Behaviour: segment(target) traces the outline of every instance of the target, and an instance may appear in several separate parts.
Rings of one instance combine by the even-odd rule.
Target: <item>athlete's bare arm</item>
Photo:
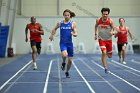
[[[116,27],[116,32],[114,36],[115,38],[118,37],[119,29],[119,27]]]
[[[130,37],[133,42],[135,38],[134,35],[135,34],[131,34],[133,33],[129,30],[128,26],[127,29]]]
[[[72,34],[75,38],[77,35],[76,23],[74,21],[72,24]]]
[[[25,30],[25,41],[28,42],[28,25],[27,23]]]
[[[111,20],[111,25],[112,29],[110,33],[112,34],[110,35],[114,35],[117,34],[116,27],[114,22],[111,18],[110,22]]]
[[[49,38],[51,41],[54,39],[54,36],[57,30],[60,26],[60,22],[59,21],[53,29]]]
[[[98,35],[98,28],[97,30],[99,19],[96,19],[95,28],[95,41],[97,39]]]
[[[41,30],[37,32],[40,32],[41,35],[44,35],[44,31],[41,24],[39,24],[40,29]]]

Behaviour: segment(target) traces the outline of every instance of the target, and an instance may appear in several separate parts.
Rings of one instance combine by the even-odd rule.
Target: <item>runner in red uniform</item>
[[[125,25],[125,19],[123,18],[119,18],[119,22],[120,26],[117,27],[117,29],[118,33],[114,36],[117,37],[118,37],[117,44],[118,50],[119,62],[121,62],[121,55],[122,57],[122,63],[125,64],[126,64],[126,46],[128,42],[128,33],[132,41],[133,39],[133,37],[128,27],[126,26]]]
[[[95,28],[95,41],[98,37],[98,41],[102,52],[102,62],[105,69],[105,73],[108,73],[106,55],[107,54],[110,59],[112,56],[112,35],[115,34],[115,26],[113,20],[110,18],[109,17],[110,9],[108,8],[102,8],[101,13],[102,13],[102,17],[97,19],[96,21]]]
[[[31,23],[27,24],[25,30],[25,34],[26,36],[25,41],[28,42],[28,29],[30,32],[30,42],[32,50],[32,56],[34,68],[35,71],[37,69],[36,60],[36,53],[40,54],[41,50],[41,39],[42,41],[41,35],[44,35],[44,32],[41,25],[42,24],[36,23],[36,18],[35,17],[31,17]]]

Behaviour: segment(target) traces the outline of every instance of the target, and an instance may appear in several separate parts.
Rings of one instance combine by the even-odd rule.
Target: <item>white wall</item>
[[[32,16],[30,15],[39,16],[53,16],[57,14],[57,0],[22,0],[21,4],[22,8],[21,6],[21,12],[23,16]]]
[[[140,16],[140,12],[136,10],[140,9],[140,0],[85,0],[87,1],[83,0],[22,0],[22,15],[27,16],[33,16],[31,15],[38,16],[56,16],[57,14],[57,12],[59,12],[59,16],[62,16],[62,14],[65,9],[69,9],[75,12],[77,16],[91,16],[91,14],[96,16],[100,16],[100,11],[102,7],[109,7],[111,10],[111,16]]]
[[[97,43],[98,42],[94,40],[94,29],[95,19],[97,18],[83,17],[77,17],[73,19],[76,23],[77,24],[78,36],[77,38],[73,38],[74,45],[76,46],[79,44],[77,43],[83,42],[85,44],[86,52],[89,53],[93,53],[95,45],[95,43]],[[25,42],[25,28],[27,23],[29,23],[30,18],[17,18],[15,19],[14,32],[12,42],[13,43],[16,45],[16,53],[18,54],[22,54],[29,53],[31,49],[30,48],[30,44]],[[50,34],[47,29],[45,31],[46,27],[51,30],[56,24],[58,21],[63,19],[64,18],[56,17],[46,17],[40,18],[42,17],[38,18],[37,17],[37,21],[43,25],[43,28],[45,32],[45,35],[43,36],[42,47],[43,51],[41,52],[45,53],[46,52],[47,44],[51,42],[49,40],[48,38]],[[137,40],[135,43],[136,44],[140,44],[140,38],[138,38],[140,35],[139,31],[140,27],[140,17],[125,17],[126,21],[126,25],[135,33]],[[54,38],[56,39],[53,42],[53,43],[56,53],[60,53],[59,46],[59,36]],[[118,27],[118,17],[112,17],[112,18],[115,22]],[[113,38],[113,42],[116,43],[116,39]],[[59,35],[59,31],[58,29],[56,35]]]

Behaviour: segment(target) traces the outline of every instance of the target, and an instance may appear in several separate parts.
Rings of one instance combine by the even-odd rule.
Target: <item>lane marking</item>
[[[122,70],[124,70],[134,75],[139,76],[140,76],[140,75],[129,70],[124,69]],[[121,69],[122,69],[122,68],[116,64],[115,64],[111,62],[109,62],[109,64],[113,64],[112,65]],[[123,71],[121,70],[116,70],[119,71]]]
[[[115,74],[110,71],[109,72],[109,73],[121,80],[123,81],[132,87],[139,91],[140,91],[140,88],[139,88],[136,86],[130,83],[126,80]],[[96,63],[96,62],[92,60],[92,63],[103,69],[105,69],[100,65]]]
[[[140,64],[140,62],[137,61],[133,59],[130,61],[137,64]]]
[[[30,64],[32,63],[32,60],[30,61],[17,72],[9,79],[0,87],[0,92],[13,78],[14,78],[24,69]]]
[[[4,93],[6,93],[12,88],[10,87],[14,87],[13,86],[21,77],[21,75],[22,77],[25,72],[24,72],[22,73],[15,79],[13,83],[10,84],[12,85],[10,85],[5,89]],[[24,70],[26,71],[32,66],[30,65]],[[9,83],[8,82],[8,84],[9,84]]]
[[[51,59],[49,66],[47,76],[45,81],[45,85],[43,91],[43,93],[47,93],[48,82],[50,73],[51,67],[52,67],[52,63],[53,61]]]
[[[87,66],[90,70],[96,74],[102,79],[112,88],[118,93],[121,93],[119,90],[110,83],[108,82],[110,81],[108,81],[104,78],[98,73],[91,68],[84,60],[81,60],[82,63]]]
[[[13,84],[11,83],[18,84],[45,84],[45,82],[10,82],[7,84]],[[63,84],[66,83],[86,83],[83,81],[67,81],[63,82]],[[97,80],[95,81],[87,81],[90,83],[103,83],[101,82],[105,83],[106,81]],[[122,80],[110,80],[110,82],[120,82]],[[52,83],[56,84],[54,83],[58,84],[58,82],[54,82],[56,81],[52,82],[54,81],[48,83],[50,83],[54,84]],[[138,82],[139,82],[139,79],[133,81]]]
[[[128,66],[121,64],[118,62],[114,60],[110,60],[114,63],[120,65],[127,68],[135,71],[140,73],[140,71]]]
[[[95,93],[95,91],[94,90],[88,82],[81,73],[77,67],[74,62],[72,62],[74,66],[74,67],[77,71],[86,84],[91,92],[91,93]]]
[[[60,72],[60,68],[59,59],[57,55],[57,58],[58,68],[58,72],[59,84],[59,93],[62,93],[62,84]]]

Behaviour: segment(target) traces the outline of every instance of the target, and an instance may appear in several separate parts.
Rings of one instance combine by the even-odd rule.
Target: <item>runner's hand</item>
[[[51,40],[49,41],[53,41],[54,39],[53,35],[50,35],[49,39]]]
[[[77,34],[73,32],[70,33],[75,37],[77,36]]]
[[[38,32],[38,30],[36,29],[34,29],[30,31],[34,32]]]
[[[99,35],[95,34],[95,40],[97,40],[98,36]]]

